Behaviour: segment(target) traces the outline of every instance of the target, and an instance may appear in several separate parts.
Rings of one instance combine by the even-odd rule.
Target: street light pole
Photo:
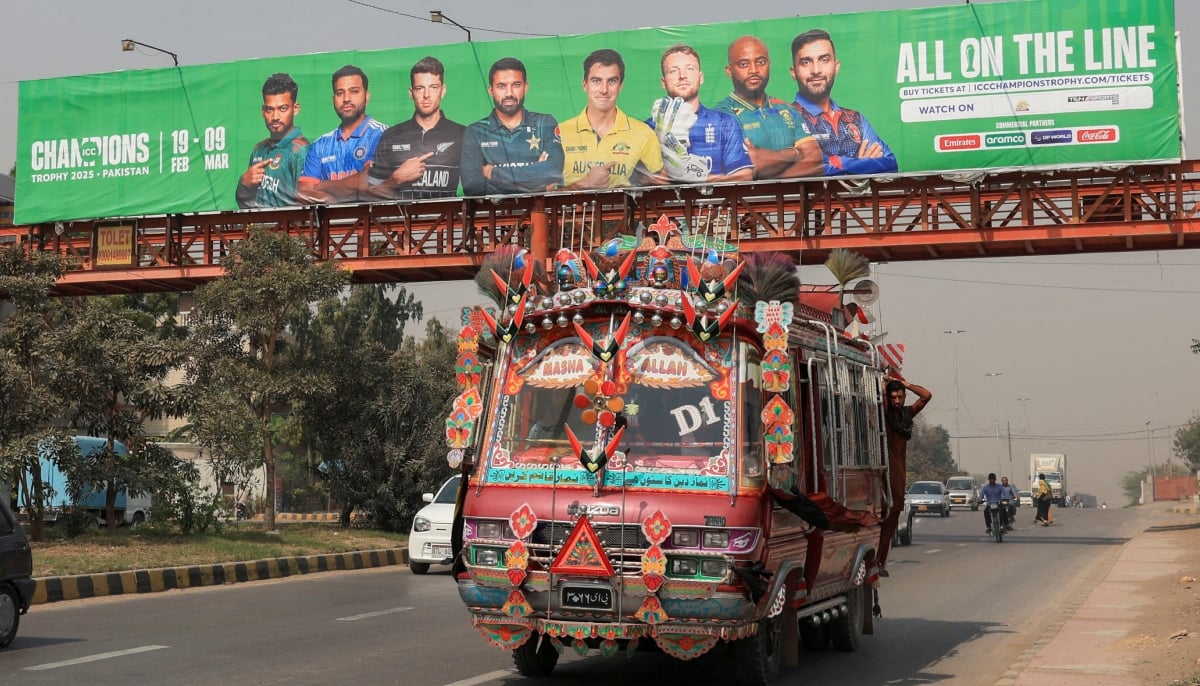
[[[1150,425],[1151,421],[1145,421],[1147,440],[1147,449],[1148,471],[1150,482],[1150,501],[1154,503],[1155,497],[1155,479],[1154,466],[1152,460],[1152,442]]]
[[[139,46],[165,54],[173,58],[174,66],[178,67],[179,63],[178,54],[161,48],[132,39],[127,38],[121,40],[121,47],[122,51],[134,51],[136,46]]]
[[[1026,403],[1032,399],[1029,397],[1016,398],[1021,405],[1024,422],[1023,428],[1026,434],[1026,438],[1028,439],[1031,431],[1029,426],[1028,419],[1027,407]],[[1027,474],[1023,483],[1031,483],[1033,476],[1032,474]],[[1011,476],[1015,481],[1016,477],[1015,473]]]
[[[999,433],[998,412],[998,392],[993,388],[993,413],[994,427],[997,449],[997,472],[1002,471],[1002,460],[1001,456],[1003,448]],[[984,376],[993,378],[1002,376],[1004,372],[987,372]]]
[[[440,11],[438,10],[430,10],[430,20],[434,23],[449,23],[461,29],[466,33],[468,42],[472,41],[470,29],[460,24]]]
[[[958,371],[956,347],[957,336],[967,332],[964,330],[947,330],[942,333],[952,336],[952,352],[954,375],[954,394],[955,398],[954,407],[955,429],[955,447],[953,455],[956,471],[961,471],[961,434],[959,426],[959,398]]]

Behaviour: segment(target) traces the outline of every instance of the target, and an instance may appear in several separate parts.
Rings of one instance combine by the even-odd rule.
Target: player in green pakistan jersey
[[[552,115],[529,111],[524,107],[528,85],[526,68],[520,60],[507,56],[495,62],[489,71],[488,90],[495,107],[486,117],[469,125],[464,133],[461,166],[461,182],[465,196],[543,192],[561,185],[563,177],[564,154],[556,119]]]

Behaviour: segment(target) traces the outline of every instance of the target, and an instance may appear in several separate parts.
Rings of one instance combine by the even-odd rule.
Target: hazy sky
[[[955,360],[958,374],[958,422],[963,466],[975,473],[998,469],[1025,484],[1030,451],[1068,453],[1069,488],[1094,494],[1111,504],[1121,503],[1118,479],[1124,472],[1146,467],[1152,449],[1157,465],[1167,460],[1174,431],[1200,410],[1200,357],[1189,353],[1190,340],[1200,334],[1195,308],[1200,292],[1200,254],[1192,250],[1033,258],[881,264],[877,268],[881,291],[881,324],[889,342],[907,345],[905,376],[932,389],[935,398],[923,416],[955,435]],[[170,57],[150,51],[120,52],[120,39],[131,38],[175,52],[183,65],[350,49],[375,49],[462,41],[466,35],[453,25],[429,23],[427,10],[436,9],[472,29],[473,40],[500,40],[522,34],[571,34],[645,27],[827,13],[832,4],[824,0],[765,0],[755,3],[709,0],[652,3],[614,2],[431,0],[426,6],[406,0],[294,0],[286,3],[222,0],[182,3],[153,0],[9,0],[4,4],[5,30],[0,46],[0,169],[8,171],[16,157],[17,81],[117,70],[171,67]],[[1200,3],[1176,2],[1176,26],[1182,35],[1187,130],[1198,131],[1194,51],[1185,38],[1200,35]],[[445,321],[456,322],[459,306],[482,302],[470,283],[412,285],[428,311]],[[845,0],[836,4],[837,12],[957,5],[963,0]],[[787,73],[777,58],[770,91],[779,97],[790,96]],[[807,282],[831,282],[823,267],[801,272]],[[708,77],[724,80],[721,65],[705,64]],[[1061,6],[1081,0],[1056,0]],[[945,330],[966,331],[952,337]]]

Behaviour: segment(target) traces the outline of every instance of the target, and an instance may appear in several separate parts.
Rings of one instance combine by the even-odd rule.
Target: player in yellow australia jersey
[[[660,146],[654,132],[644,122],[631,118],[616,105],[625,78],[625,65],[620,54],[610,49],[600,49],[591,53],[583,62],[583,86],[588,103],[581,114],[560,124],[559,128],[565,156],[562,186],[572,189],[598,189],[650,185],[650,176],[662,170],[663,164]]]

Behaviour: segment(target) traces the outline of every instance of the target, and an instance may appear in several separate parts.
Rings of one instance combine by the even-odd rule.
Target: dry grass
[[[255,522],[225,529],[222,533],[183,536],[144,529],[120,529],[116,537],[109,537],[104,531],[88,533],[73,539],[49,540],[33,543],[34,575],[38,577],[75,575],[129,570],[257,560],[270,558],[404,547],[408,544],[406,535],[361,529],[339,529],[333,524],[282,524],[276,532],[265,533]]]

